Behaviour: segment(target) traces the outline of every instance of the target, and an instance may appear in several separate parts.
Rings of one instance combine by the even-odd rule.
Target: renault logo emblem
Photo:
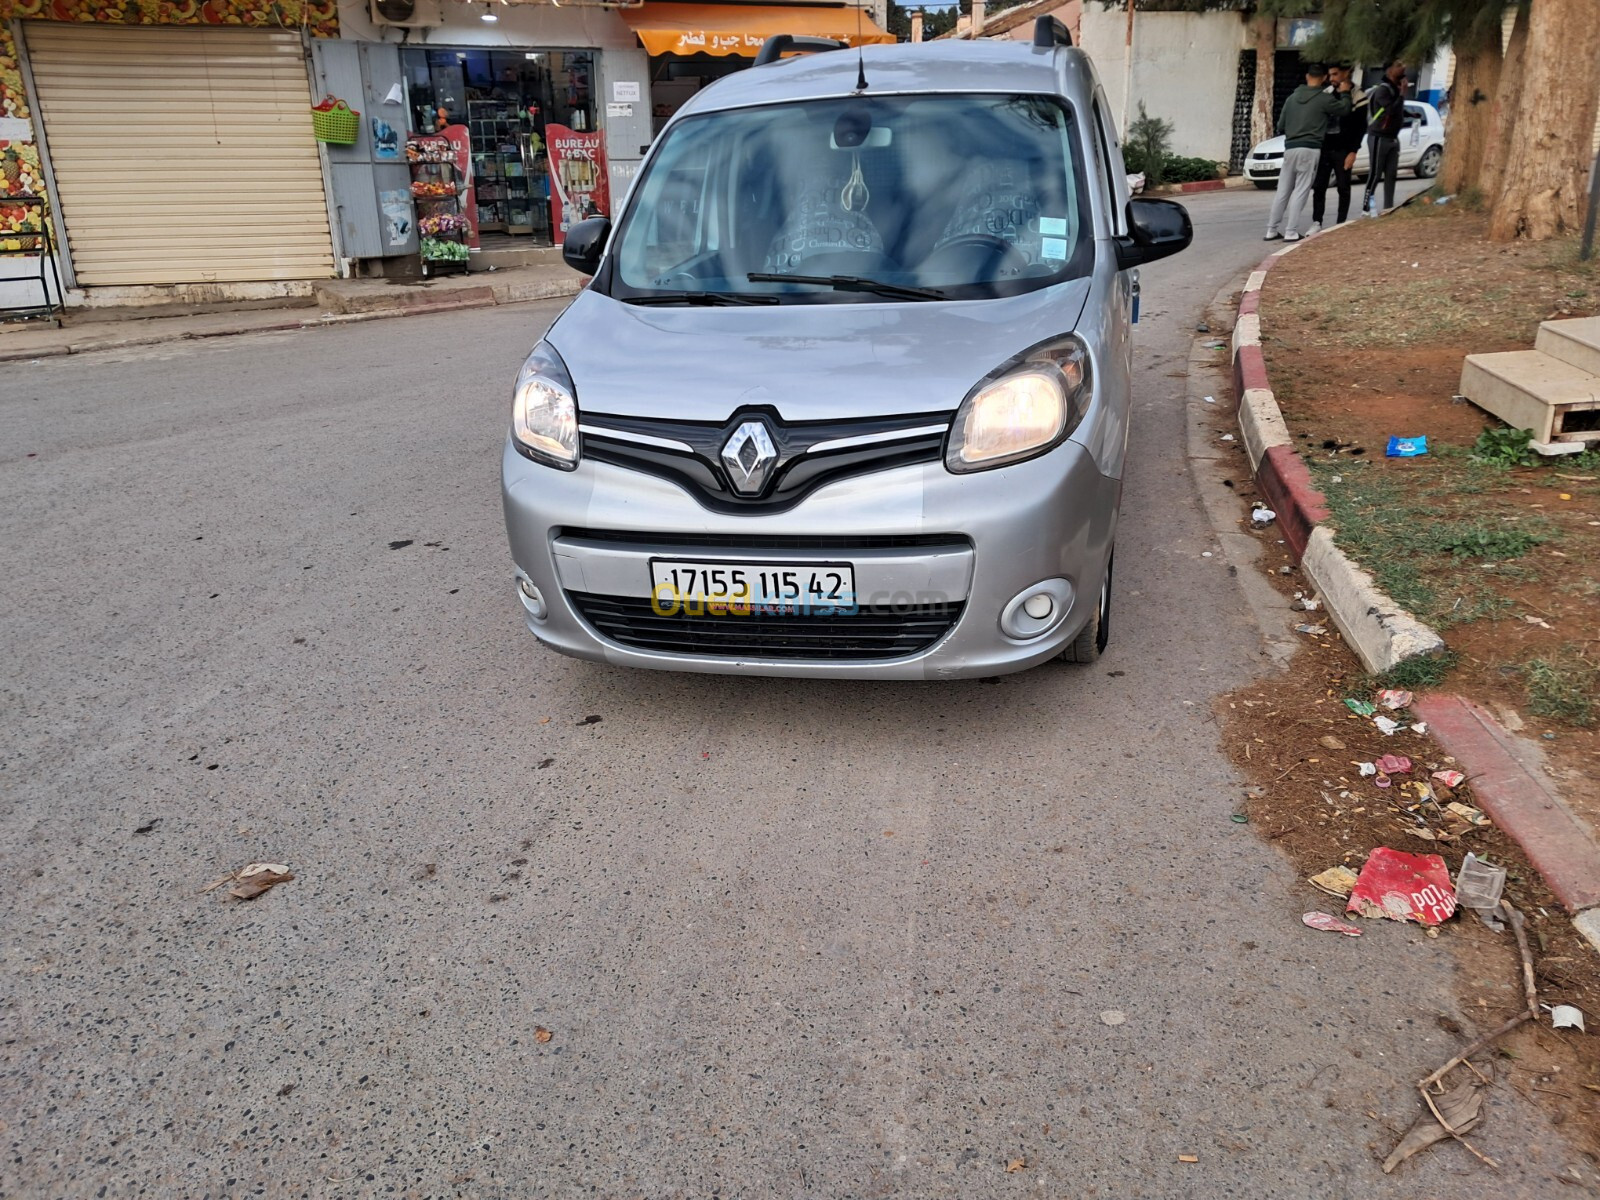
[[[734,490],[743,496],[754,496],[762,491],[777,460],[778,454],[766,425],[760,420],[750,420],[742,423],[734,430],[723,447],[720,457]]]

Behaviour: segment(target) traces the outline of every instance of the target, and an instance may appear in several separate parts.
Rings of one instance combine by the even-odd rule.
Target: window
[[[884,294],[792,279],[752,280],[751,275],[830,277],[840,275],[904,290],[930,289],[949,299],[973,299],[1029,291],[1088,273],[1093,233],[1087,226],[1080,140],[1070,110],[1047,96],[932,95],[826,99],[709,113],[674,124],[654,156],[618,229],[612,272],[596,285],[627,301],[697,292],[769,297],[780,303],[882,302]]]

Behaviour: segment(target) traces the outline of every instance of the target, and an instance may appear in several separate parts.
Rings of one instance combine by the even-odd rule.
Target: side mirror
[[[1192,240],[1192,224],[1188,214],[1182,205],[1166,199],[1141,197],[1130,200],[1126,209],[1130,235],[1116,239],[1116,250],[1119,269],[1127,269],[1167,257],[1188,247]]]
[[[593,276],[598,269],[611,232],[611,221],[605,217],[594,217],[574,224],[567,232],[562,249],[563,259],[567,266],[586,275]]]

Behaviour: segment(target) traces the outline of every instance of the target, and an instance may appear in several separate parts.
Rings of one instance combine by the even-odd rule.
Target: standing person
[[[1383,179],[1384,193],[1383,210],[1393,208],[1398,171],[1399,151],[1399,136],[1404,125],[1406,81],[1404,61],[1397,59],[1387,65],[1384,77],[1368,97],[1369,123],[1367,129],[1369,164],[1363,204],[1363,211],[1370,210],[1379,179]]]
[[[1335,93],[1349,83],[1350,112],[1330,122],[1320,152],[1320,158],[1313,186],[1313,221],[1310,232],[1318,232],[1324,223],[1326,192],[1331,179],[1337,194],[1337,223],[1342,224],[1348,217],[1352,186],[1352,168],[1364,135],[1367,122],[1367,96],[1353,85],[1351,63],[1340,63],[1329,66],[1329,82]]]
[[[1322,145],[1330,122],[1341,118],[1351,110],[1349,79],[1334,93],[1326,92],[1327,70],[1320,62],[1305,67],[1306,82],[1287,99],[1277,122],[1277,131],[1285,137],[1284,158],[1264,240],[1298,241],[1300,237],[1299,224],[1320,158]]]

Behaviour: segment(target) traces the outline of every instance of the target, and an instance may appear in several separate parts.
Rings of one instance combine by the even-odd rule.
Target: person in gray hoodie
[[[1332,94],[1326,91],[1328,70],[1319,62],[1305,67],[1306,83],[1295,91],[1285,103],[1277,123],[1277,131],[1285,137],[1285,151],[1276,194],[1271,210],[1265,240],[1298,241],[1300,222],[1310,194],[1321,155],[1321,149],[1331,122],[1337,122],[1351,111],[1351,82],[1347,77]]]

